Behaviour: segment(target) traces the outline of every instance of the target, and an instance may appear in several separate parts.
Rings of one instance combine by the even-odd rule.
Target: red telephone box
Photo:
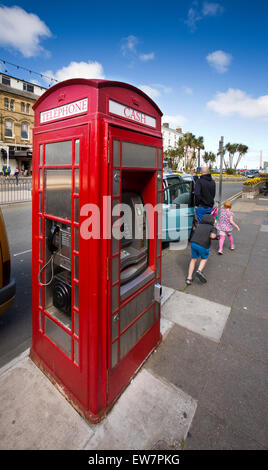
[[[160,341],[161,251],[159,215],[152,208],[162,203],[162,156],[161,111],[149,97],[133,86],[124,83],[100,80],[72,79],[53,86],[34,104],[35,120],[33,150],[33,340],[30,355],[35,362],[59,388],[81,414],[92,422],[97,422],[106,413],[140,367]]]

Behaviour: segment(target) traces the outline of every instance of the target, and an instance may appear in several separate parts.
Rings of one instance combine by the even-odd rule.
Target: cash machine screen
[[[128,206],[129,210],[124,211],[123,223],[121,227],[123,234],[121,241],[120,264],[120,274],[121,285],[125,284],[136,277],[146,269],[148,265],[148,241],[146,238],[146,231],[147,219],[142,198],[138,193],[127,191],[122,191],[122,203]]]

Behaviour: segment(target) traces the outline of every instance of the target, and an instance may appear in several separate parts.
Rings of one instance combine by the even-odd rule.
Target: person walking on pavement
[[[189,266],[188,274],[186,280],[186,285],[191,285],[193,280],[193,274],[197,260],[200,256],[201,259],[196,275],[202,283],[206,283],[207,279],[203,273],[203,271],[207,263],[209,255],[211,240],[216,238],[216,227],[214,227],[214,220],[213,216],[209,214],[205,214],[202,218],[201,223],[197,226],[191,239],[191,260]]]
[[[196,181],[195,186],[195,196],[196,214],[199,223],[202,221],[203,214],[210,214],[212,210],[214,204],[214,200],[216,192],[216,186],[215,182],[212,178],[208,167],[201,167],[201,174],[200,178]]]
[[[221,209],[219,219],[217,224],[216,227],[219,232],[219,247],[218,254],[221,255],[223,254],[223,247],[226,234],[227,234],[230,244],[230,249],[234,251],[234,243],[232,233],[233,227],[236,227],[237,230],[240,231],[240,229],[236,223],[234,221],[234,215],[231,211],[232,206],[232,202],[230,201],[225,201],[224,203],[224,207],[225,208]]]
[[[18,181],[19,171],[17,167],[14,172],[14,175],[16,179],[16,185],[18,185]]]

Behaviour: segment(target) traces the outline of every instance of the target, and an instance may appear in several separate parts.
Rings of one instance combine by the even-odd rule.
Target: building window
[[[21,112],[24,113],[25,111],[25,103],[23,102],[21,102]]]
[[[13,111],[14,111],[15,102],[14,99],[11,99],[10,102],[10,110]]]
[[[9,99],[5,97],[4,100],[4,108],[8,110],[9,108]]]
[[[2,77],[2,84],[10,86],[10,78],[3,76]]]
[[[6,120],[5,123],[5,137],[13,137],[13,126],[12,121],[8,120]]]
[[[30,112],[30,104],[27,103],[26,106],[26,113],[29,114]]]
[[[26,83],[23,83],[23,90],[25,91],[32,92],[33,94],[34,90],[34,86],[30,84]]]
[[[29,127],[27,123],[22,123],[21,126],[21,138],[24,139],[28,140],[29,138]]]

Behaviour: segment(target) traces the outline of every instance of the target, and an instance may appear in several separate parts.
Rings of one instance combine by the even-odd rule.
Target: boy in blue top
[[[211,242],[211,239],[215,239],[217,236],[217,231],[214,225],[215,220],[211,214],[205,214],[202,218],[201,223],[197,226],[191,239],[191,259],[189,267],[188,275],[186,279],[186,284],[191,285],[193,278],[193,274],[195,267],[197,259],[201,256],[201,259],[196,275],[202,283],[208,282],[203,272],[207,262],[209,255],[209,250]]]

